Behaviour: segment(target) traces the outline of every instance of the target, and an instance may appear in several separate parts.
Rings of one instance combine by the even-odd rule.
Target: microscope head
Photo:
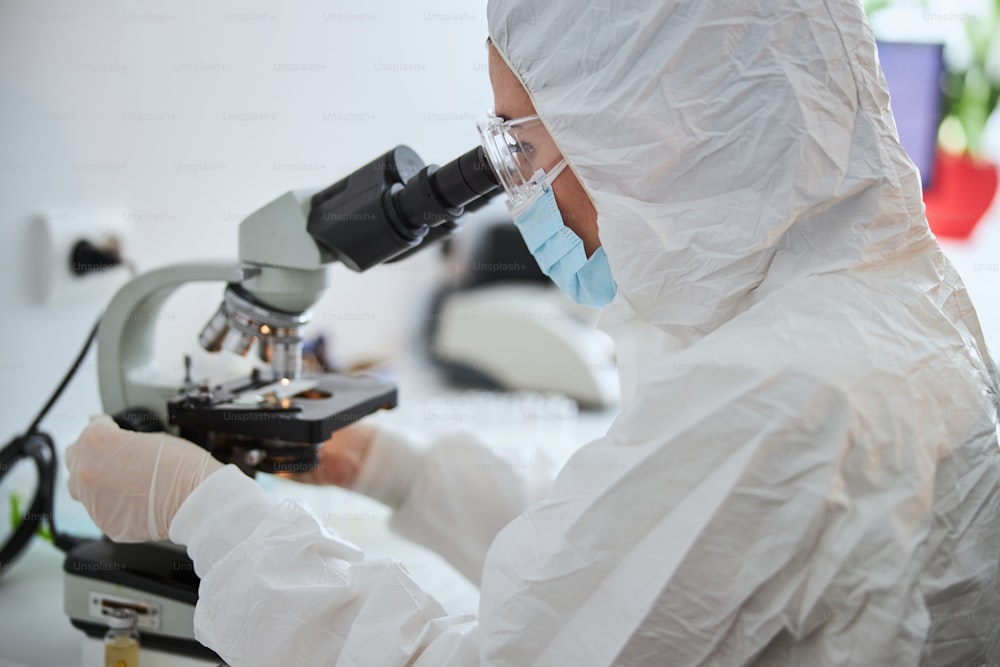
[[[298,378],[301,371],[302,328],[310,319],[309,309],[326,286],[324,266],[335,260],[359,272],[410,253],[451,232],[466,206],[484,203],[498,190],[497,181],[481,147],[476,147],[442,167],[426,166],[412,149],[399,145],[326,189],[313,193],[302,191],[287,193],[250,215],[240,225],[240,258],[245,270],[240,284],[230,283],[219,309],[200,334],[199,343],[208,351],[228,350],[246,356],[256,341],[259,358],[271,365],[271,379]]]
[[[465,211],[482,205],[499,193],[498,182],[482,148],[477,146],[441,167],[434,165],[425,166],[413,150],[405,146],[399,146],[313,196],[310,205],[308,232],[320,248],[354,271],[364,271],[380,263],[395,261],[448,235],[456,228],[455,222]]]

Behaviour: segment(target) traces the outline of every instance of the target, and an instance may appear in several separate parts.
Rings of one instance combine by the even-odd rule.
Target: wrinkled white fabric
[[[966,290],[930,235],[923,216],[917,172],[898,144],[872,37],[856,1],[793,0],[681,3],[494,0],[488,9],[491,38],[530,92],[538,113],[595,203],[600,233],[620,294],[602,315],[602,326],[616,339],[623,384],[622,410],[606,437],[585,446],[563,468],[545,497],[528,507],[543,485],[525,483],[533,468],[499,466],[475,440],[427,450],[395,521],[482,579],[479,617],[449,617],[393,563],[367,561],[292,505],[273,511],[250,533],[227,530],[223,516],[213,520],[230,548],[195,563],[204,577],[198,611],[199,634],[233,665],[446,665],[968,665],[999,661],[1000,461],[997,438],[998,382]],[[175,519],[177,533],[191,533],[186,507],[239,490],[219,473],[198,488]]]

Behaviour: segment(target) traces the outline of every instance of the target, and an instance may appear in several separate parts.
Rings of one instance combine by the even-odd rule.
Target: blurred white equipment
[[[498,283],[469,290],[453,292],[442,302],[431,350],[437,361],[466,371],[508,389],[529,388],[536,391],[562,393],[584,406],[602,408],[617,403],[620,395],[619,382],[612,341],[608,335],[593,326],[595,311],[576,305],[562,293],[548,285],[517,283]]]

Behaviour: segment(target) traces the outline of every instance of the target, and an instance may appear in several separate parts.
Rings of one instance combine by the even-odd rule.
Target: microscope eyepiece
[[[424,165],[412,150],[405,146],[399,146],[314,196],[308,223],[308,232],[325,249],[354,271],[362,271],[411,251],[443,235],[432,231],[442,225],[449,232],[452,222],[464,213],[464,207],[489,199],[499,193],[498,183],[482,148],[478,146],[441,167]]]
[[[480,198],[488,196],[498,190],[498,182],[481,146],[480,145],[434,171],[431,179],[442,200],[454,207],[464,207]]]

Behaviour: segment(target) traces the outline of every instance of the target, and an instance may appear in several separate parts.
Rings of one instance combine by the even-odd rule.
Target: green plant
[[[9,493],[10,509],[10,523],[13,531],[16,531],[23,521],[23,512],[21,511],[22,499],[16,492]],[[35,534],[48,542],[53,543],[53,537],[47,525],[40,523]]]
[[[963,69],[948,69],[943,84],[943,111],[939,137],[941,144],[953,152],[981,153],[983,133],[988,119],[1000,100],[1000,62],[990,62],[990,52],[998,48],[996,43],[1000,38],[1000,0],[989,0],[982,4],[982,11],[975,14],[959,15],[948,20],[961,20],[965,43],[969,57]],[[917,6],[922,8],[926,21],[930,15],[927,0],[864,0],[863,5],[868,16],[872,17],[886,9],[901,7],[912,10]]]
[[[876,12],[889,6],[892,4],[892,0],[865,0],[863,3],[864,10],[868,16],[872,16]]]
[[[989,56],[1000,31],[1000,0],[995,0],[986,16],[965,19],[963,26],[969,43],[971,54],[969,66],[963,71],[949,71],[945,82],[946,122],[950,116],[957,121],[964,135],[964,146],[959,142],[956,148],[965,149],[975,154],[980,152],[982,136],[986,123],[1000,98],[1000,73],[989,69],[1000,67],[1000,63],[990,64]]]

